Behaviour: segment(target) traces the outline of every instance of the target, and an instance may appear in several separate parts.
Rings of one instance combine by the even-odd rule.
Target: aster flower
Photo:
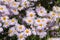
[[[14,35],[15,29],[14,27],[11,27],[8,32],[8,36],[10,36],[10,37]]]
[[[39,38],[44,38],[47,34],[47,32],[41,32],[39,36],[41,37]]]
[[[8,4],[14,2],[14,0],[3,0],[4,4]]]
[[[60,40],[60,38],[48,38],[48,40]]]
[[[56,13],[53,11],[52,10],[49,14],[51,18],[53,18],[55,21],[58,16],[57,13]]]
[[[10,20],[9,24],[12,25],[13,25],[17,24],[17,20],[14,18],[10,19]]]
[[[11,4],[10,2],[10,7],[15,8],[17,8],[19,6],[20,2],[12,2]]]
[[[2,23],[3,22],[8,21],[9,17],[8,16],[4,16],[2,17],[1,18]]]
[[[52,27],[51,26],[51,30],[55,30],[59,29],[59,26],[56,25]]]
[[[7,22],[4,22],[3,26],[4,28],[8,28],[10,24],[9,25],[9,21],[5,21]]]
[[[35,18],[35,14],[37,14],[33,11],[35,10],[29,9],[27,10],[26,11],[26,16],[28,17]]]
[[[18,36],[18,40],[25,40],[25,37],[23,33],[18,33],[17,38]]]
[[[18,15],[19,13],[17,9],[11,9],[11,11],[14,15]]]
[[[47,12],[44,7],[40,6],[42,7],[36,7],[36,11],[39,16],[43,16],[47,15]]]
[[[32,20],[35,20],[29,17],[26,18],[23,18],[23,22],[24,21],[28,24],[30,25],[31,23],[31,25],[35,22]]]
[[[17,25],[16,28],[17,31],[21,32],[25,30],[25,26],[23,25]]]
[[[30,3],[30,2],[26,0],[22,0],[22,4],[21,5],[26,8],[27,7],[29,7]]]
[[[53,6],[53,11],[58,12],[60,12],[60,7],[56,6]]]
[[[29,36],[32,34],[31,31],[31,29],[27,29],[24,31],[24,35]]]
[[[2,29],[4,28],[0,27],[0,33],[4,30]]]
[[[7,10],[6,6],[2,5],[0,5],[0,12],[5,12],[3,11]]]
[[[0,28],[2,25],[2,23],[0,23]]]

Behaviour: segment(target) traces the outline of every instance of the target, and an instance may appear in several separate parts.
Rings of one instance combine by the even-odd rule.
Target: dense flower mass
[[[9,37],[11,37],[15,35],[17,36],[17,40],[26,40],[26,38],[32,35],[36,35],[34,36],[38,35],[40,37],[38,38],[43,38],[47,36],[49,30],[55,31],[53,30],[58,30],[60,27],[59,28],[60,24],[57,22],[60,20],[56,21],[58,20],[56,19],[60,19],[60,7],[56,6],[53,6],[52,11],[49,12],[42,6],[40,4],[35,7],[34,6],[35,4],[33,3],[39,1],[37,0],[21,0],[16,2],[15,0],[0,0],[0,32],[2,35],[5,34],[5,29],[9,29],[8,30],[7,32]],[[52,39],[47,39],[50,40]],[[17,17],[16,18],[16,16],[17,16]],[[51,32],[51,34],[52,34],[52,33]]]

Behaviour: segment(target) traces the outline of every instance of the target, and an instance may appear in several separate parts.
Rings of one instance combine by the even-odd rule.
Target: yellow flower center
[[[53,13],[52,16],[55,16],[55,13]]]
[[[42,14],[43,12],[41,9],[40,13]]]
[[[28,22],[31,22],[31,20],[28,20]]]
[[[13,3],[13,6],[16,6],[16,3]]]
[[[6,25],[8,25],[8,22],[6,22]]]
[[[13,32],[12,30],[9,30],[8,34],[9,32],[9,34]]]
[[[0,10],[3,10],[2,6],[1,8],[0,6]]]
[[[26,33],[29,33],[29,31],[30,30],[26,29]]]
[[[33,14],[30,14],[30,17],[33,17]]]
[[[13,20],[12,18],[12,22],[15,22],[14,18]]]
[[[16,10],[13,10],[13,12],[16,12]]]
[[[39,32],[42,32],[42,30],[39,30]]]
[[[18,36],[20,37],[21,40],[23,37],[23,35]]]
[[[4,18],[3,16],[3,20],[6,20],[5,16]]]
[[[25,1],[24,3],[25,7],[27,7],[27,3]]]
[[[42,27],[43,25],[44,24],[40,24],[38,25]]]
[[[19,29],[22,29],[22,26],[19,26]]]
[[[40,22],[39,18],[37,21],[38,22]]]

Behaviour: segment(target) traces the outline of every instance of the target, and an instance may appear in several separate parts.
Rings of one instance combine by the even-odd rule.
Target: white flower
[[[12,11],[14,15],[18,15],[19,13],[17,9],[11,9],[11,11]]]
[[[41,29],[45,28],[47,24],[44,23],[40,23],[37,27],[37,29]]]
[[[0,27],[0,32],[4,31],[2,30],[4,29]]]
[[[44,16],[48,13],[47,12],[44,7],[38,7],[37,6],[36,11],[39,16]]]
[[[5,21],[7,22],[4,22],[3,26],[4,28],[8,28],[10,24],[9,25],[9,21]]]
[[[12,25],[13,25],[17,24],[17,20],[14,18],[10,19],[10,20],[9,24]]]
[[[21,32],[25,30],[25,26],[23,25],[17,25],[16,28],[17,31]]]
[[[49,21],[48,18],[42,18],[42,22],[45,23],[47,23]]]
[[[23,18],[24,21],[28,24],[29,24],[33,25],[34,21],[32,20],[35,20],[29,17],[26,18]]]
[[[3,0],[4,3],[7,4],[14,2],[14,0]]]
[[[47,32],[41,32],[39,36],[41,37],[39,38],[42,38],[46,36],[47,34]]]
[[[3,12],[7,9],[6,6],[2,5],[0,5],[0,12]]]
[[[34,35],[37,35],[36,30],[33,26],[32,31],[33,36]]]
[[[49,38],[46,40],[60,40],[60,38]]]
[[[58,16],[58,14],[53,11],[50,11],[49,16],[55,20],[56,20],[56,19]]]
[[[34,25],[36,26],[42,22],[42,19],[41,18],[37,18],[36,20],[35,18],[35,22]]]
[[[19,7],[18,5],[18,10],[20,11],[24,9],[24,7],[20,5]]]
[[[25,36],[24,33],[18,33],[17,38],[18,36],[18,40],[25,40]]]
[[[56,14],[58,15],[58,18],[60,18],[60,13]]]
[[[30,2],[26,0],[22,0],[21,4],[22,3],[21,5],[26,8],[27,7],[29,7],[30,3]]]
[[[60,12],[60,7],[56,6],[53,6],[53,11],[58,12]]]
[[[12,2],[11,4],[10,2],[10,7],[17,8],[18,7],[20,3],[18,2]]]
[[[13,36],[15,33],[15,28],[13,27],[11,27],[8,32],[8,36]]]
[[[59,26],[56,25],[56,26],[51,27],[52,30],[57,29],[59,29]]]
[[[24,32],[24,35],[29,36],[32,34],[30,29],[26,29]]]
[[[1,21],[4,22],[8,21],[9,17],[7,16],[3,16],[2,18],[1,16]]]
[[[2,23],[0,23],[0,28],[2,25]]]
[[[28,0],[31,1],[37,2],[39,0]]]
[[[33,10],[29,9],[25,12],[27,13],[26,16],[28,17],[35,18],[35,14],[36,14]]]

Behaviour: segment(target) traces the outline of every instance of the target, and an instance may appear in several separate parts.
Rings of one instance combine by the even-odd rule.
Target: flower
[[[8,28],[10,24],[9,25],[9,21],[5,21],[7,22],[4,22],[3,26],[4,28]]]
[[[22,0],[21,4],[22,3],[21,5],[26,8],[27,7],[29,7],[30,3],[30,2],[26,0]]]
[[[1,16],[1,21],[4,22],[8,21],[9,17],[7,16],[3,16],[2,18]]]
[[[40,18],[38,18],[33,21],[35,21],[34,25],[36,26],[42,22],[41,20],[43,19]]]
[[[17,24],[17,20],[14,18],[10,19],[10,20],[9,24],[12,25],[13,25]]]
[[[37,27],[37,29],[41,29],[46,28],[46,25],[48,25],[44,23],[40,23]]]
[[[58,14],[53,11],[50,11],[49,16],[55,20],[56,22],[56,18],[58,17]]]
[[[33,25],[34,21],[32,20],[35,20],[29,17],[25,17],[27,18],[23,18],[23,22],[24,21],[28,24],[29,24]]]
[[[4,30],[2,29],[4,28],[0,27],[0,33]]]
[[[4,4],[8,4],[14,2],[14,0],[3,0]]]
[[[25,26],[23,25],[17,25],[16,28],[17,31],[21,32],[25,30]]]
[[[12,2],[11,4],[10,2],[10,7],[14,8],[18,8],[18,7],[20,3],[18,2]]]
[[[60,38],[48,38],[48,40],[60,40]]]
[[[25,37],[23,33],[18,33],[17,38],[18,36],[18,40],[25,40]]]
[[[10,36],[10,37],[14,35],[15,31],[15,28],[13,27],[11,27],[8,32],[8,36]]]
[[[48,13],[47,12],[44,7],[36,7],[36,11],[39,16],[44,16]]]
[[[33,11],[35,10],[29,9],[25,12],[27,13],[26,16],[28,17],[35,18],[35,14],[37,14]]]
[[[0,28],[2,25],[2,23],[0,23]]]
[[[23,10],[25,8],[23,6],[19,5],[18,8],[19,11]]]
[[[3,12],[7,9],[6,6],[2,5],[0,5],[0,12]]]
[[[14,15],[18,15],[19,13],[17,9],[11,9],[11,11],[12,11]]]
[[[53,30],[55,29],[55,30],[59,29],[59,26],[56,25],[50,28]]]
[[[58,6],[53,6],[53,11],[58,12],[60,12],[60,7]]]
[[[39,38],[42,38],[46,36],[47,34],[47,32],[41,32],[39,36],[41,37]]]
[[[24,35],[29,36],[32,34],[30,29],[26,29],[24,32]]]
[[[36,30],[35,26],[34,28],[33,26],[32,28],[31,31],[32,29],[32,34],[35,35],[37,35]]]

